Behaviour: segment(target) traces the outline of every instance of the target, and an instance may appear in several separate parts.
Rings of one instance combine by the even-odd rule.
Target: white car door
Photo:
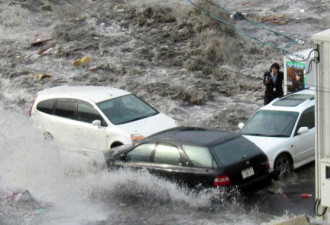
[[[107,142],[106,131],[107,125],[99,113],[95,110],[91,104],[82,101],[78,101],[77,106],[77,120],[75,125],[77,136],[79,136],[77,145],[86,150],[91,151],[98,151],[105,150],[109,148],[109,146],[106,146]],[[101,125],[95,125],[91,124],[96,120],[101,121]]]
[[[307,160],[311,160],[314,158],[315,150],[315,127],[314,110],[314,106],[312,106],[304,111],[301,116],[298,123],[297,127],[295,131],[294,141],[295,153],[295,159],[296,163],[303,162],[301,161]],[[307,127],[309,131],[299,134],[298,132],[301,127]]]
[[[45,125],[46,131],[50,133],[54,138],[57,142],[62,143],[68,146],[74,146],[77,138],[75,130],[73,125],[72,125],[75,121],[75,109],[76,105],[75,100],[71,99],[58,99],[55,104],[54,115],[48,116],[49,118],[44,119],[44,123]]]
[[[101,126],[96,126],[91,123],[95,120],[99,120],[102,121],[102,117],[98,113],[89,103],[84,102],[73,99],[58,99],[55,105],[54,114],[51,118],[48,125],[49,131],[54,138],[59,142],[71,147],[72,148],[77,151],[100,151],[106,149],[106,132],[105,121],[101,122]]]

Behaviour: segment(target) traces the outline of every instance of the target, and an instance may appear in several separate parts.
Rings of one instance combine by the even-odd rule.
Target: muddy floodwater
[[[28,113],[37,92],[46,88],[63,85],[91,85],[116,87],[130,91],[143,99],[160,111],[174,118],[183,125],[238,131],[238,122],[244,122],[263,105],[264,87],[261,80],[263,74],[273,62],[278,62],[283,69],[283,52],[295,52],[313,47],[312,35],[329,28],[329,20],[330,0],[303,0],[208,1],[198,0],[194,1],[172,0],[167,1],[147,0],[9,0],[0,2],[0,225],[94,225],[127,224],[237,224],[241,225],[272,224],[303,214],[307,215],[313,223],[318,224],[313,213],[314,197],[314,165],[310,164],[296,171],[289,177],[251,196],[242,196],[238,193],[227,194],[217,189],[208,189],[198,192],[178,186],[174,183],[153,176],[144,171],[139,172],[125,171],[109,172],[105,170],[102,155],[84,156],[70,151],[56,142],[44,139],[43,133],[31,124]],[[312,194],[306,198],[301,198],[301,194]]]
[[[71,152],[54,141],[44,140],[43,135],[39,130],[32,128],[29,120],[20,114],[3,108],[0,112],[2,116],[0,138],[1,147],[0,154],[0,168],[1,172],[0,187],[0,224],[85,224],[91,225],[98,224],[172,224],[264,224],[286,220],[305,213],[311,220],[316,221],[313,213],[314,195],[314,165],[310,164],[296,171],[287,178],[276,182],[270,187],[262,190],[250,196],[242,196],[238,192],[226,193],[221,190],[211,188],[196,192],[151,175],[145,171],[137,172],[124,170],[108,172],[104,167],[101,155],[85,156]],[[15,192],[23,193],[28,190],[28,194],[20,198],[13,196]],[[308,198],[301,198],[302,193],[313,194]]]

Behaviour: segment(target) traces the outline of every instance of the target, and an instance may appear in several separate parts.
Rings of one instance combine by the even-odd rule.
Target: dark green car
[[[171,129],[158,133],[147,138],[137,145],[114,155],[114,156],[108,163],[110,169],[117,168],[123,168],[146,169],[151,173],[193,187],[197,185],[207,187],[237,187],[243,191],[253,192],[261,189],[271,184],[271,177],[269,171],[269,164],[267,156],[254,144],[239,134],[222,131],[188,127],[180,127]]]

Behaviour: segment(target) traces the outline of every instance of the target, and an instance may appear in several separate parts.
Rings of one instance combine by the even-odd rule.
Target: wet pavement
[[[280,180],[274,181],[272,187],[268,188],[257,193],[249,199],[247,204],[255,204],[259,205],[259,210],[272,215],[276,215],[281,216],[289,213],[297,215],[301,214],[305,214],[311,216],[315,216],[313,210],[315,199],[315,166],[313,162],[307,165],[296,170],[288,177],[284,179]],[[310,197],[302,197],[301,194],[310,194]]]

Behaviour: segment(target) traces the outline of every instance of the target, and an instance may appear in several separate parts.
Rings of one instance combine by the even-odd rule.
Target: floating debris
[[[87,56],[82,57],[84,58],[78,59],[73,61],[73,65],[76,66],[82,65],[86,65],[90,63],[90,58]]]
[[[301,198],[308,198],[312,197],[312,194],[304,193],[302,195],[301,193]]]
[[[269,16],[262,16],[255,18],[258,20],[264,22],[268,21],[274,23],[284,25],[285,25],[290,21],[288,21],[284,19],[286,17],[283,15],[273,15]]]
[[[39,74],[38,76],[38,80],[42,80],[43,79],[52,77],[52,75],[48,74]]]
[[[31,42],[30,40],[31,46],[35,46],[47,44],[46,43],[53,38],[51,36],[51,31],[47,30],[41,30],[43,31],[38,31],[31,40]]]

